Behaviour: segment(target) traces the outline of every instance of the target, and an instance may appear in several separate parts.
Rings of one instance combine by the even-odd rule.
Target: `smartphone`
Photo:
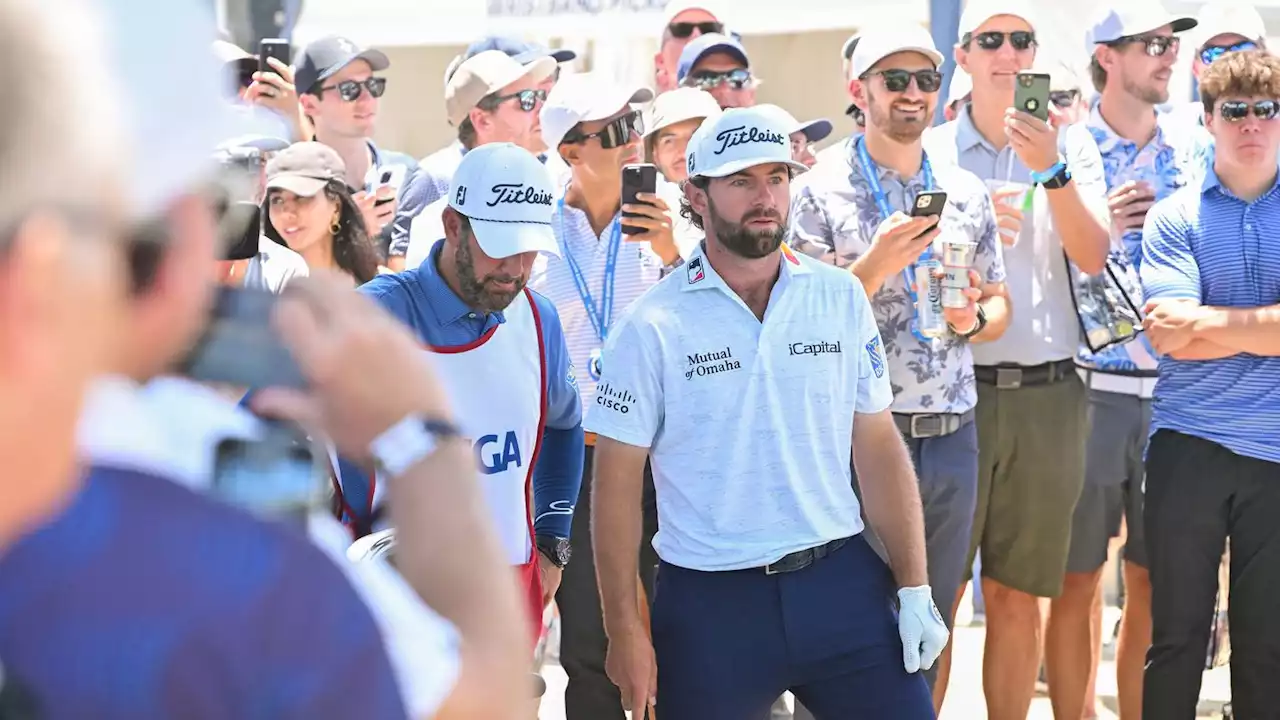
[[[942,214],[947,198],[947,194],[942,191],[926,191],[918,194],[916,198],[910,213],[911,217],[939,216]]]
[[[1016,76],[1016,84],[1014,105],[1015,109],[1022,111],[1047,122],[1049,115],[1050,75],[1041,73],[1020,72]]]
[[[226,384],[247,388],[281,387],[298,389],[306,387],[305,378],[289,351],[282,343],[272,325],[272,317],[276,296],[270,292],[236,287],[220,287],[218,291],[211,316],[201,336],[181,365],[180,372],[194,381]]]
[[[393,165],[381,169],[378,173],[377,181],[373,184],[371,192],[377,193],[382,187],[390,187],[394,189],[397,194],[404,181],[406,170],[405,166],[401,165]],[[395,201],[395,196],[382,199],[375,201],[375,206],[380,206]]]
[[[326,458],[299,428],[285,423],[269,423],[262,436],[254,439],[228,438],[221,441],[216,448],[212,488],[215,495],[224,501],[255,513],[280,519],[303,519],[311,512],[323,507],[327,485],[327,475],[317,458]]]
[[[259,72],[276,72],[268,63],[268,58],[275,58],[285,65],[289,66],[291,51],[289,40],[278,38],[268,38],[261,40],[259,47]]]
[[[657,165],[647,163],[624,165],[622,176],[622,204],[636,204],[641,202],[636,198],[639,193],[656,194],[657,181]],[[621,227],[623,234],[639,234],[645,232],[642,228],[627,225],[624,221]],[[623,219],[634,216],[634,213],[627,213],[622,214]]]

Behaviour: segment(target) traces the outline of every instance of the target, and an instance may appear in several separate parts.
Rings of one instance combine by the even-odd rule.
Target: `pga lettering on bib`
[[[508,431],[501,435],[495,434],[484,435],[474,442],[474,451],[478,467],[483,475],[492,475],[504,472],[514,465],[517,469],[522,466],[522,456],[517,434],[513,431]]]

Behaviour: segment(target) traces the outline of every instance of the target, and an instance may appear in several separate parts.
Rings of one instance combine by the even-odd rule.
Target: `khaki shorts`
[[[982,555],[982,574],[1008,587],[1039,597],[1056,597],[1061,591],[1069,551],[1073,514],[1083,486],[1086,430],[1086,395],[1082,382],[1074,373],[1057,382],[1005,390],[978,382],[979,485],[969,562],[980,547]]]

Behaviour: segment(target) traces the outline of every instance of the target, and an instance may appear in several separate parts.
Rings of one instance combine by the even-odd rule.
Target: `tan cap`
[[[488,50],[480,53],[460,63],[447,83],[445,90],[445,102],[447,117],[451,124],[457,128],[483,98],[522,78],[527,78],[531,84],[540,83],[555,72],[558,63],[551,57],[543,57],[524,65],[499,50]]]
[[[339,155],[331,148],[318,142],[308,141],[296,143],[281,151],[266,165],[266,189],[283,189],[300,196],[309,197],[316,195],[331,181],[345,178],[345,166]]]
[[[689,87],[681,87],[658,95],[649,109],[645,127],[645,137],[650,137],[662,129],[684,121],[718,116],[721,111],[718,103],[712,95],[700,89]]]

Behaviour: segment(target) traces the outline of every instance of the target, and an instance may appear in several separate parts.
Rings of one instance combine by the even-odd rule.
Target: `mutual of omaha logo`
[[[517,204],[552,205],[552,193],[522,184],[497,184],[492,187],[493,199],[486,203],[489,208],[501,204]]]
[[[839,341],[833,343],[825,341],[819,341],[817,342],[797,342],[789,344],[789,352],[791,356],[799,356],[808,355],[817,356],[825,354],[838,354],[842,353],[841,344]]]
[[[597,386],[595,400],[596,404],[620,414],[628,414],[636,401],[636,397],[627,391],[615,389],[607,382]]]
[[[727,346],[721,350],[703,353],[695,353],[687,356],[687,364],[685,375],[687,380],[697,377],[706,377],[724,372],[741,370],[741,362],[734,358],[731,348]]]
[[[703,261],[701,257],[694,257],[688,264],[687,268],[688,284],[694,284],[703,280],[705,276],[703,265]]]
[[[870,341],[866,343],[865,347],[873,372],[877,378],[883,377],[885,370],[885,364],[882,352],[880,336],[876,336]]]
[[[460,206],[465,204],[467,190],[466,186],[462,186],[460,185],[457,189],[456,196],[455,200],[456,204]]]
[[[738,126],[738,127],[725,129],[716,135],[716,139],[721,145],[712,152],[717,155],[723,154],[727,150],[736,146],[751,143],[770,143],[784,146],[788,146],[788,139],[779,133],[754,127]]]

